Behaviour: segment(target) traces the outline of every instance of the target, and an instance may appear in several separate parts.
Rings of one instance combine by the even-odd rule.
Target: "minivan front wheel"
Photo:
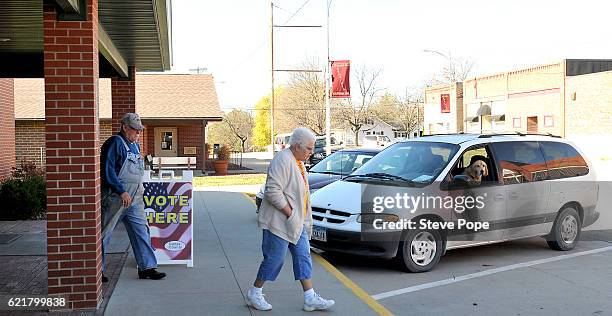
[[[548,244],[551,249],[565,251],[573,249],[577,243],[579,239],[581,231],[581,221],[578,212],[572,207],[567,207],[560,212],[555,220],[552,230],[546,239]]]
[[[430,270],[438,263],[443,252],[443,244],[440,232],[436,230],[409,230],[399,245],[398,253],[396,259],[401,266],[406,270],[410,272],[425,272]]]

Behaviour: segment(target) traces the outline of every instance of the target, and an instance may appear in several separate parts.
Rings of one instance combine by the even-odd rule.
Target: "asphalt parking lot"
[[[391,261],[327,253],[322,256],[392,313],[398,315],[512,315],[612,315],[612,228],[612,214],[601,205],[609,205],[612,201],[612,185],[608,182],[601,185],[599,210],[602,214],[597,223],[583,232],[580,242],[574,250],[565,252],[551,250],[543,238],[532,238],[482,246],[448,251],[437,266],[430,272],[416,274],[403,272]]]

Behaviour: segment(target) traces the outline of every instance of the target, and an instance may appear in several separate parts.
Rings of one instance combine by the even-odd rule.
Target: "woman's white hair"
[[[289,144],[293,147],[294,146],[298,146],[302,148],[306,146],[308,142],[316,140],[315,139],[315,135],[310,129],[303,127],[299,127],[294,130],[291,135],[289,140]]]

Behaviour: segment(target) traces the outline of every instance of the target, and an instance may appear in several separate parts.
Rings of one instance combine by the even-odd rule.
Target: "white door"
[[[165,127],[155,127],[155,156],[160,157],[176,157],[177,153],[178,141],[177,128]]]

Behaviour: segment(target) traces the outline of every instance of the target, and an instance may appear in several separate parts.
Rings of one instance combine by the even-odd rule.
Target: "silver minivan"
[[[484,135],[472,134],[434,135],[395,143],[384,150],[352,174],[319,190],[312,195],[313,225],[312,246],[327,251],[374,257],[394,259],[407,271],[422,272],[432,269],[447,250],[537,236],[545,237],[551,249],[568,250],[574,248],[580,237],[581,228],[593,224],[600,215],[595,209],[598,198],[598,185],[593,167],[575,145],[559,137],[518,133]]]

